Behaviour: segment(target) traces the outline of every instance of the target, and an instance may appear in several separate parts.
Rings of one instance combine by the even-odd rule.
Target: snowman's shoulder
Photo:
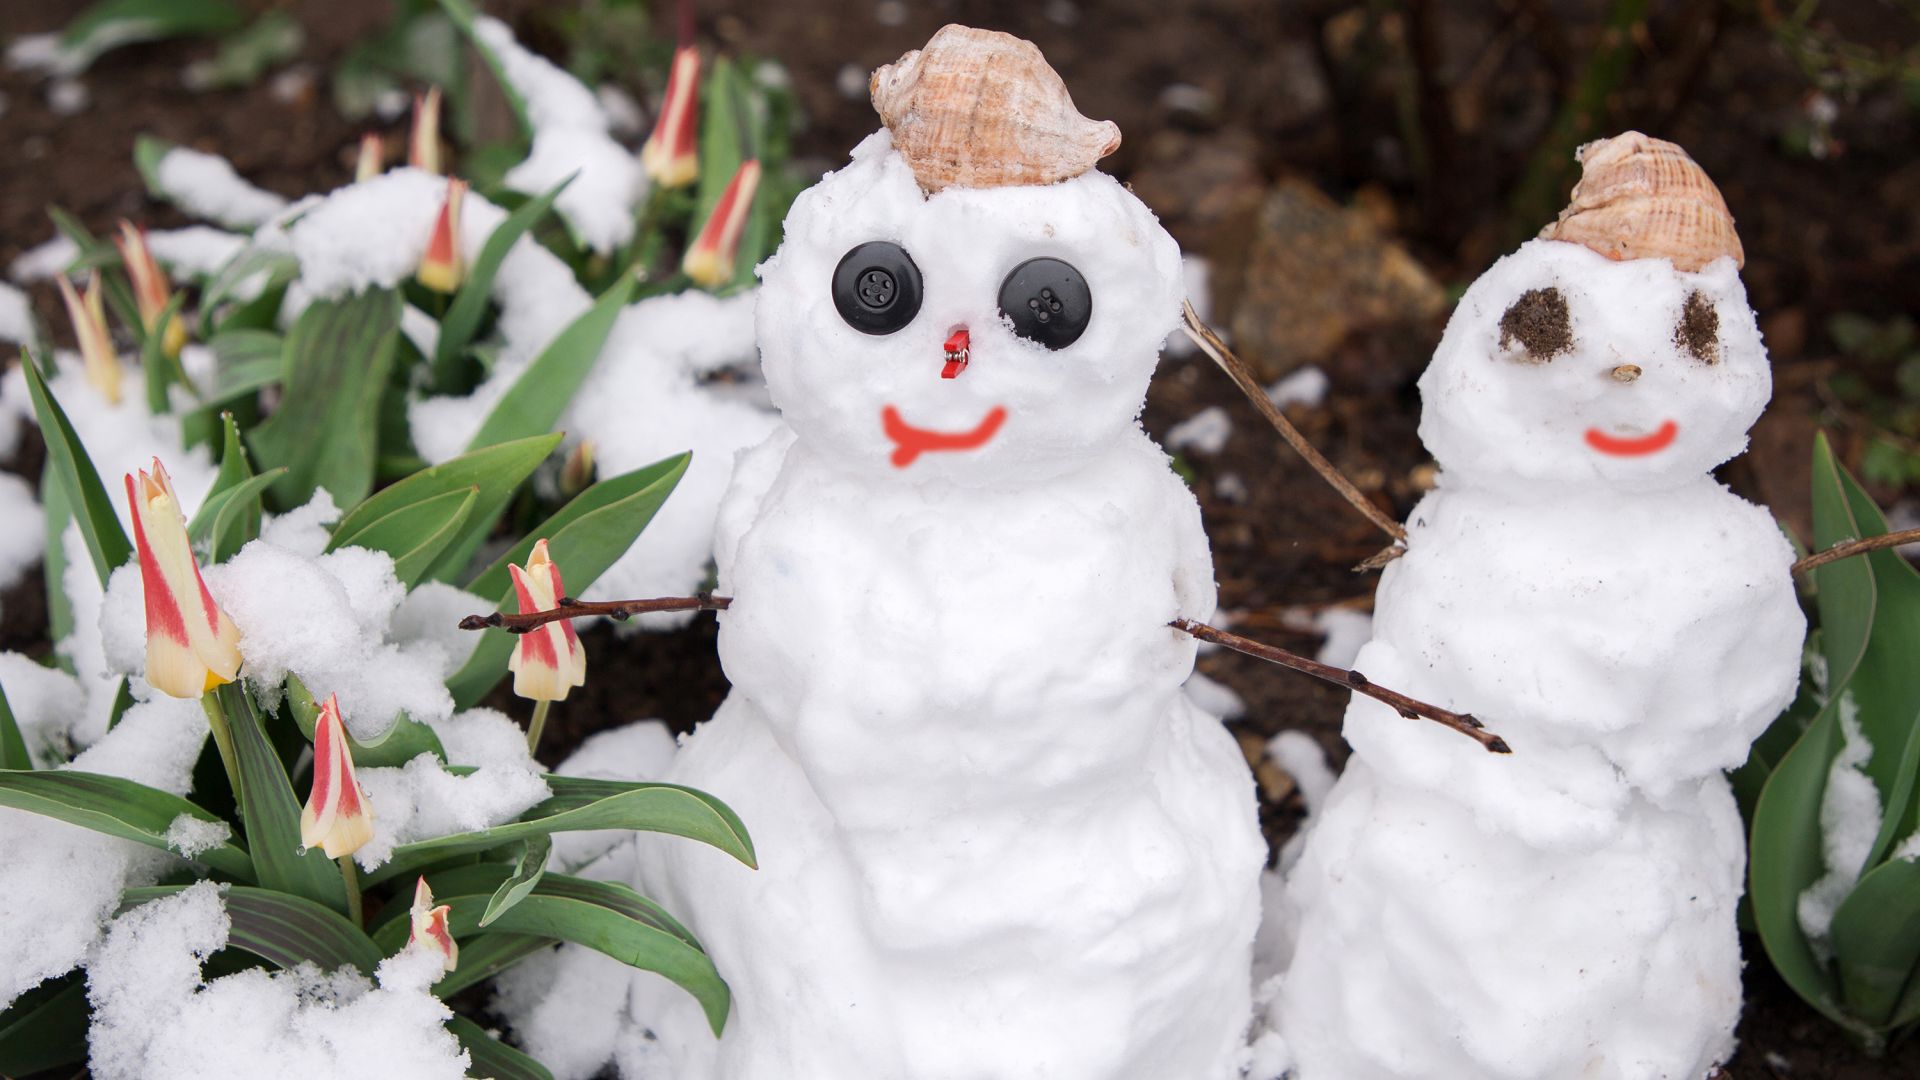
[[[762,505],[779,476],[796,436],[786,423],[779,422],[762,442],[737,452],[734,460],[732,477],[716,516],[714,555],[721,583],[728,581],[734,554],[740,539],[758,517]]]

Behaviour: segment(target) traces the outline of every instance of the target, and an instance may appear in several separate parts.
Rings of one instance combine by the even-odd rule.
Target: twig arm
[[[524,634],[548,623],[564,619],[602,616],[618,620],[651,613],[726,609],[731,604],[731,597],[703,593],[694,596],[595,602],[583,602],[570,597],[562,597],[556,607],[532,613],[510,613],[498,611],[483,615],[470,615],[460,620],[459,627],[464,630],[502,629],[515,634]]]
[[[1440,708],[1374,684],[1359,672],[1321,663],[1288,651],[1181,617],[1168,625],[1192,636],[1341,686],[1384,703],[1406,718],[1426,718],[1472,738],[1490,752],[1504,754],[1512,751],[1503,738],[1490,732],[1473,716]]]
[[[1897,531],[1841,543],[1819,552],[1808,555],[1793,564],[1792,571],[1796,574],[1801,574],[1821,566],[1852,556],[1920,541],[1920,528]]]

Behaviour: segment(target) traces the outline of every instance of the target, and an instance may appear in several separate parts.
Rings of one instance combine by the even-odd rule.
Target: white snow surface
[[[40,334],[32,309],[31,300],[24,291],[12,285],[0,283],[0,342],[13,345],[39,347]],[[4,449],[11,450],[11,443],[7,443]],[[18,355],[7,359],[10,364]]]
[[[1324,400],[1329,388],[1329,378],[1322,369],[1315,365],[1307,365],[1285,376],[1266,389],[1267,398],[1278,408],[1283,409],[1296,404],[1317,408]]]
[[[1219,406],[1210,406],[1174,426],[1167,432],[1166,445],[1170,450],[1187,451],[1201,455],[1215,455],[1223,449],[1233,430],[1232,421],[1225,409]]]
[[[1739,452],[1769,390],[1767,361],[1730,260],[1687,274],[1658,259],[1614,263],[1576,245],[1535,240],[1495,265],[1467,291],[1423,380],[1422,436],[1442,466],[1438,487],[1410,515],[1407,553],[1382,574],[1372,636],[1353,663],[1378,683],[1478,717],[1514,749],[1496,756],[1450,731],[1356,696],[1344,729],[1355,754],[1318,814],[1289,877],[1284,906],[1297,912],[1296,948],[1275,1005],[1300,1080],[1531,1080],[1699,1077],[1729,1055],[1741,997],[1736,907],[1744,877],[1743,827],[1724,776],[1794,695],[1805,628],[1789,570],[1794,554],[1769,515],[1714,482],[1707,470]],[[1499,320],[1526,290],[1557,288],[1570,314],[1571,347],[1548,360],[1501,347]],[[1710,364],[1682,350],[1676,328],[1684,302],[1696,292],[1718,312],[1718,346]],[[1607,440],[1654,434],[1671,421],[1674,437],[1618,455]],[[1631,383],[1610,376],[1626,361],[1642,369]]]
[[[78,245],[63,233],[56,232],[54,236],[18,255],[9,266],[9,276],[16,282],[22,284],[51,280],[66,269],[79,255]]]
[[[650,188],[637,156],[611,137],[612,123],[597,94],[567,73],[519,44],[505,24],[488,15],[474,20],[474,35],[500,61],[505,79],[524,99],[533,135],[530,156],[506,174],[506,186],[530,195],[540,195],[571,174],[577,174],[554,204],[584,245],[599,253],[610,253],[633,238],[636,208]]]
[[[194,225],[176,229],[150,231],[147,240],[155,259],[168,269],[174,281],[183,282],[215,274],[246,246],[247,238],[241,234],[203,225]]]
[[[1799,896],[1796,913],[1800,925],[1814,951],[1824,960],[1832,958],[1832,945],[1829,937],[1835,913],[1859,880],[1883,824],[1884,812],[1878,787],[1863,769],[1875,750],[1860,725],[1857,705],[1850,690],[1843,692],[1838,703],[1838,718],[1844,741],[1830,766],[1821,801],[1820,823],[1825,874]]]
[[[176,861],[165,852],[27,811],[0,808],[0,918],[0,1009],[41,981],[63,974],[80,962],[117,909],[123,888],[150,884]],[[64,768],[125,778],[178,795],[188,791],[192,768],[208,729],[198,702],[161,697],[132,706],[113,729]]]
[[[0,564],[0,590],[10,588],[19,582],[31,568],[40,562],[45,541],[44,515],[31,486],[22,478],[12,473],[0,474]]]
[[[852,164],[801,196],[786,223],[786,244],[764,268],[757,323],[766,379],[789,427],[742,457],[719,519],[719,589],[735,599],[721,619],[720,653],[734,690],[715,717],[686,740],[668,778],[717,794],[751,824],[761,864],[757,872],[706,846],[651,835],[636,840],[639,885],[698,933],[734,990],[734,1013],[717,1043],[689,997],[636,979],[626,1006],[660,1041],[599,1046],[628,1074],[684,1078],[920,1076],[1221,1078],[1238,1076],[1251,1008],[1248,976],[1264,853],[1247,765],[1233,739],[1183,694],[1196,646],[1164,625],[1174,615],[1207,618],[1215,606],[1211,564],[1195,501],[1136,422],[1160,342],[1177,322],[1182,283],[1176,246],[1135,198],[1100,172],[1045,187],[947,189],[928,198],[882,132],[857,148]],[[876,238],[900,242],[921,267],[927,291],[917,319],[896,334],[870,337],[845,325],[828,296],[833,267],[851,247]],[[1054,353],[1016,337],[997,313],[997,285],[1014,264],[1043,253],[1073,261],[1099,298],[1086,334]],[[931,452],[897,467],[880,418],[888,406],[918,427],[966,432],[998,406],[1007,417],[983,447]],[[940,379],[944,339],[956,325],[971,329],[971,363],[958,379]],[[583,1000],[556,972],[552,993]]]
[[[288,199],[258,187],[240,177],[230,162],[215,154],[177,146],[166,152],[155,167],[155,182],[167,198],[187,213],[234,229],[251,229],[264,224],[287,207]]]
[[[371,870],[388,861],[395,846],[456,833],[481,830],[505,823],[551,795],[539,768],[527,752],[525,732],[507,716],[492,709],[474,709],[430,723],[447,754],[447,764],[477,767],[473,773],[463,776],[450,772],[430,753],[422,753],[401,767],[362,768],[356,771],[373,812],[375,835],[353,855],[362,868]]]
[[[454,1080],[465,1076],[470,1057],[444,1025],[454,1015],[430,990],[441,971],[439,959],[423,951],[405,951],[382,962],[373,981],[348,967],[326,973],[310,963],[285,971],[252,970],[212,979],[205,977],[204,960],[227,943],[232,928],[219,885],[204,881],[176,894],[141,906],[119,918],[88,964],[88,994],[94,1010],[89,1036],[90,1068],[102,1080],[198,1080],[203,1077],[243,1077],[275,1080],[359,1076],[405,1077],[409,1080]]]
[[[0,652],[0,684],[36,769],[50,768],[69,759],[75,747],[76,733],[85,715],[85,697],[81,684],[72,676],[56,667],[44,665],[20,653]]]

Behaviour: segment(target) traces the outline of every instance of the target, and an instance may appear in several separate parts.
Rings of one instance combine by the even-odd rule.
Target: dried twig
[[[1344,687],[1387,704],[1404,717],[1429,719],[1467,735],[1495,754],[1511,752],[1504,740],[1488,731],[1473,716],[1442,709],[1375,685],[1359,672],[1331,666],[1193,620],[1175,619],[1168,626],[1201,640],[1208,641]],[[468,616],[458,624],[464,630],[500,629],[521,635],[553,621],[592,616],[624,619],[639,614],[674,611],[725,610],[730,606],[732,597],[701,594],[696,596],[598,602],[583,602],[564,596],[556,607],[533,613],[494,613]]]
[[[1405,541],[1406,530],[1376,506],[1311,444],[1271,401],[1245,364],[1230,350],[1219,336],[1202,321],[1191,304],[1183,306],[1185,332],[1232,380],[1292,448],[1351,504],[1377,526],[1398,541]]]
[[[1920,541],[1920,528],[1892,532],[1841,543],[1820,552],[1811,554],[1793,563],[1792,570],[1796,575],[1816,568],[1851,556]]]
[[[1490,752],[1504,754],[1512,752],[1509,745],[1499,736],[1488,731],[1471,715],[1443,709],[1376,685],[1359,672],[1321,663],[1266,644],[1187,619],[1175,619],[1169,625],[1195,637],[1326,681],[1383,702],[1404,717],[1429,719],[1475,740]]]

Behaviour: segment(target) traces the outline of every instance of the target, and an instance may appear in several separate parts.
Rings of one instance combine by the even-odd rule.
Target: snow
[[[1280,379],[1266,390],[1267,397],[1277,408],[1284,409],[1296,404],[1308,407],[1318,407],[1324,400],[1329,388],[1329,379],[1317,365],[1307,365]]]
[[[669,771],[677,746],[671,731],[660,721],[647,720],[596,733],[583,742],[556,771],[556,775],[620,781],[660,780]],[[574,873],[632,838],[632,833],[620,830],[571,831],[553,834],[555,864]]]
[[[169,855],[133,841],[114,838],[49,817],[18,810],[0,809],[0,899],[0,1008],[44,979],[58,976],[80,962],[118,906],[123,888],[150,884],[175,863]],[[208,727],[198,702],[160,698],[131,706],[118,725],[65,767],[129,779],[176,794],[185,794]]]
[[[24,291],[11,285],[0,283],[0,342],[16,345],[38,347],[41,338],[32,309],[31,300]]]
[[[1194,705],[1206,713],[1224,720],[1237,720],[1246,713],[1246,704],[1239,694],[1227,686],[1197,671],[1185,683],[1185,692]]]
[[[8,589],[23,580],[29,570],[40,562],[45,538],[43,513],[30,484],[15,473],[0,474],[0,530],[0,590]]]
[[[1211,456],[1220,453],[1232,433],[1232,422],[1225,409],[1218,406],[1210,406],[1170,429],[1165,440],[1167,449]]]
[[[9,276],[16,282],[22,284],[51,280],[57,275],[63,273],[80,255],[77,244],[63,233],[57,234],[17,256],[9,266]]]
[[[524,99],[533,136],[530,156],[506,174],[506,187],[532,195],[540,195],[571,174],[578,174],[556,201],[555,207],[584,245],[601,254],[610,253],[633,238],[636,208],[648,191],[648,182],[636,156],[610,137],[611,120],[594,92],[559,68],[520,45],[505,24],[489,15],[474,19],[474,35],[500,61],[505,79]]]
[[[1837,910],[1860,879],[1883,823],[1883,808],[1878,787],[1864,769],[1874,750],[1860,723],[1858,706],[1850,690],[1843,692],[1838,704],[1838,718],[1844,740],[1830,767],[1821,802],[1820,821],[1825,874],[1798,897],[1797,919],[1814,952],[1824,960],[1831,959],[1830,929]]]
[[[184,858],[190,858],[228,842],[232,835],[230,827],[224,821],[211,821],[184,813],[177,816],[171,823],[165,835],[167,846]]]
[[[1183,252],[1182,259],[1182,278],[1187,302],[1191,304],[1203,324],[1211,318],[1211,286],[1212,270],[1210,262],[1203,256]],[[1199,352],[1199,347],[1183,329],[1176,329],[1167,336],[1162,346],[1163,352],[1172,357],[1186,357]]]
[[[716,794],[751,824],[760,862],[757,872],[708,847],[653,835],[635,839],[638,885],[696,932],[733,988],[735,1012],[717,1044],[689,998],[651,977],[633,979],[623,1010],[616,983],[592,998],[555,962],[545,1012],[556,1022],[564,1000],[620,1016],[619,1035],[579,1048],[571,1076],[610,1052],[619,1069],[694,1079],[901,1074],[1031,1076],[1041,1060],[1059,1077],[1232,1076],[1252,1011],[1248,976],[1264,853],[1246,761],[1232,737],[1185,696],[1196,646],[1164,625],[1174,615],[1206,619],[1215,606],[1211,563],[1194,498],[1136,423],[1161,340],[1176,325],[1182,288],[1177,247],[1132,194],[1099,172],[1045,187],[947,190],[926,198],[883,132],[794,204],[782,248],[763,268],[756,323],[765,379],[787,427],[741,457],[718,519],[718,589],[735,599],[720,619],[720,652],[733,692],[676,755],[669,779]],[[1054,354],[1015,336],[997,312],[997,287],[1009,268],[1042,251],[1069,259],[1088,277],[1099,312],[1077,344]],[[901,243],[919,264],[928,291],[918,318],[894,335],[867,336],[843,324],[826,292],[833,268],[849,248],[880,236]],[[880,418],[889,405],[914,426],[965,432],[998,405],[1007,419],[981,447],[926,454],[899,468]],[[955,324],[971,329],[972,361],[958,379],[941,379],[942,343]],[[988,1016],[996,1037],[975,1037]]]
[[[285,209],[289,203],[285,198],[257,187],[242,179],[226,159],[213,154],[177,146],[166,151],[155,167],[155,182],[165,197],[187,213],[231,228],[250,229],[264,224]]]
[[[73,116],[83,111],[91,104],[91,94],[84,82],[71,78],[56,78],[47,84],[46,97],[49,110],[54,116],[67,117]]]
[[[177,229],[149,231],[147,239],[155,259],[168,269],[176,282],[185,282],[214,275],[246,246],[247,238],[239,234],[205,225],[194,225]]]
[[[1324,749],[1311,736],[1299,731],[1283,731],[1267,741],[1265,749],[1266,756],[1293,778],[1310,815],[1319,811],[1336,779],[1327,762]]]
[[[0,685],[36,768],[49,768],[72,757],[76,729],[85,716],[83,690],[74,677],[55,667],[47,666],[19,653],[0,651]]]
[[[1372,636],[1372,617],[1368,613],[1340,607],[1326,607],[1315,613],[1311,627],[1323,636],[1323,642],[1315,657],[1319,662],[1342,668],[1352,668],[1361,649]]]
[[[334,1076],[403,1076],[413,1080],[465,1077],[470,1057],[444,1025],[453,1014],[430,990],[441,969],[437,957],[407,950],[382,962],[373,981],[348,967],[328,973],[309,963],[284,971],[251,970],[208,980],[203,963],[228,942],[232,928],[219,885],[204,881],[171,896],[142,905],[119,918],[89,963],[88,992],[93,1011],[89,1040],[91,1071],[102,1080],[193,1080],[208,1076],[241,1076],[271,1080]]]
[[[1725,776],[1794,696],[1805,628],[1789,568],[1794,555],[1769,514],[1716,484],[1708,470],[1740,452],[1769,392],[1768,361],[1730,260],[1684,274],[1662,260],[1610,261],[1574,244],[1535,240],[1496,264],[1467,290],[1422,381],[1422,438],[1441,466],[1437,485],[1410,515],[1407,552],[1381,575],[1371,637],[1352,663],[1377,683],[1478,717],[1513,746],[1511,756],[1489,754],[1458,734],[1355,696],[1344,727],[1355,754],[1315,815],[1273,917],[1294,929],[1294,950],[1271,1014],[1302,1079],[1586,1076],[1595,1080],[1704,1075],[1731,1053],[1742,985],[1735,911],[1744,879],[1744,830]],[[1546,358],[1501,338],[1506,311],[1530,291],[1557,288],[1568,312],[1565,347]],[[1683,352],[1676,330],[1683,303],[1696,291],[1720,314],[1716,364]],[[1673,422],[1671,445],[1632,455],[1606,453],[1606,439],[1645,435]],[[1624,356],[1642,368],[1637,381],[1609,377]]]
[[[430,723],[447,754],[447,764],[478,767],[465,777],[451,772],[430,753],[423,753],[400,767],[361,768],[356,772],[373,812],[375,836],[353,856],[362,868],[372,870],[389,860],[396,846],[455,833],[482,830],[509,821],[551,795],[539,768],[527,752],[525,734],[511,719],[493,709],[476,709]]]

